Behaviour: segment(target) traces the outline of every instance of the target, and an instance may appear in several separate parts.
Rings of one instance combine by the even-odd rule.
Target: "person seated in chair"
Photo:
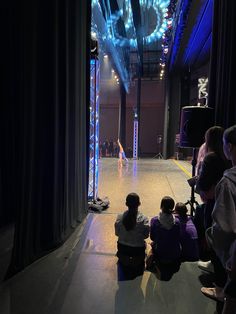
[[[149,237],[149,233],[150,229],[149,224],[149,219],[145,215],[138,211],[138,207],[141,205],[139,196],[135,193],[129,193],[126,198],[126,205],[129,209],[123,213],[118,215],[115,224],[115,234],[118,238],[117,246],[118,268],[118,272],[120,269],[120,280],[124,279],[128,280],[133,279],[138,276],[142,275],[144,271],[145,261],[145,256],[146,244],[145,239]]]
[[[187,206],[183,203],[180,202],[175,205],[175,216],[179,219],[180,225],[180,232],[181,254],[181,261],[197,261],[199,260],[199,256],[198,237],[196,228],[193,222],[191,217],[187,214]]]
[[[150,233],[150,237],[153,242],[151,243],[153,256],[156,262],[157,268],[160,273],[160,280],[170,280],[173,274],[179,270],[181,257],[180,232],[180,224],[178,219],[173,215],[173,211],[175,203],[173,199],[168,196],[162,198],[160,207],[161,211],[159,215],[151,219]]]

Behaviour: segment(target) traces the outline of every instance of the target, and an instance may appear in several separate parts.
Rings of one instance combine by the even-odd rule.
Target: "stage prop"
[[[138,159],[138,119],[134,119],[133,137],[133,159]]]
[[[197,149],[205,142],[204,136],[207,129],[213,126],[214,117],[213,112],[214,112],[212,108],[204,106],[186,106],[182,108],[181,114],[180,133],[180,147],[187,148],[192,148],[192,177],[195,177],[195,172],[197,160]],[[192,217],[195,211],[195,206],[199,204],[197,202],[195,199],[195,195],[194,186],[191,186],[191,194],[190,199],[185,204],[190,206]]]

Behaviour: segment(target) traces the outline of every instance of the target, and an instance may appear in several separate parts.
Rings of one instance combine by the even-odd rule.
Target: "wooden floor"
[[[160,198],[165,195],[170,195],[177,201],[186,201],[190,193],[186,180],[191,169],[191,164],[181,161],[177,164],[172,160],[145,160],[131,161],[121,169],[117,169],[117,159],[100,159],[99,197],[108,196],[111,203],[110,208],[100,214],[90,213],[81,227],[77,229],[69,240],[60,248],[41,260],[35,263],[0,287],[0,294],[1,314],[140,314],[214,314],[216,303],[202,295],[200,291],[202,277],[206,275],[197,267],[197,263],[183,263],[179,272],[174,275],[169,282],[158,281],[154,275],[146,271],[143,276],[131,281],[119,282],[117,278],[116,238],[114,234],[114,223],[117,214],[125,209],[124,201],[127,194],[133,191],[140,195],[142,204],[141,210],[150,217],[154,216],[159,210]]]

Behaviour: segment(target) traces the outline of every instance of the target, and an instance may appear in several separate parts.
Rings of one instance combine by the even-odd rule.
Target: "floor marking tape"
[[[191,178],[192,176],[192,174],[187,170],[178,162],[175,160],[172,161],[186,174]]]

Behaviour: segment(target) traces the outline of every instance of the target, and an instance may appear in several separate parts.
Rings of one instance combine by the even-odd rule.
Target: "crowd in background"
[[[103,140],[105,141],[100,141],[99,144],[99,157],[119,157],[119,146],[117,140],[115,141],[112,139],[108,140],[108,139]],[[128,157],[132,157],[132,150],[129,146],[126,151],[127,158]]]

